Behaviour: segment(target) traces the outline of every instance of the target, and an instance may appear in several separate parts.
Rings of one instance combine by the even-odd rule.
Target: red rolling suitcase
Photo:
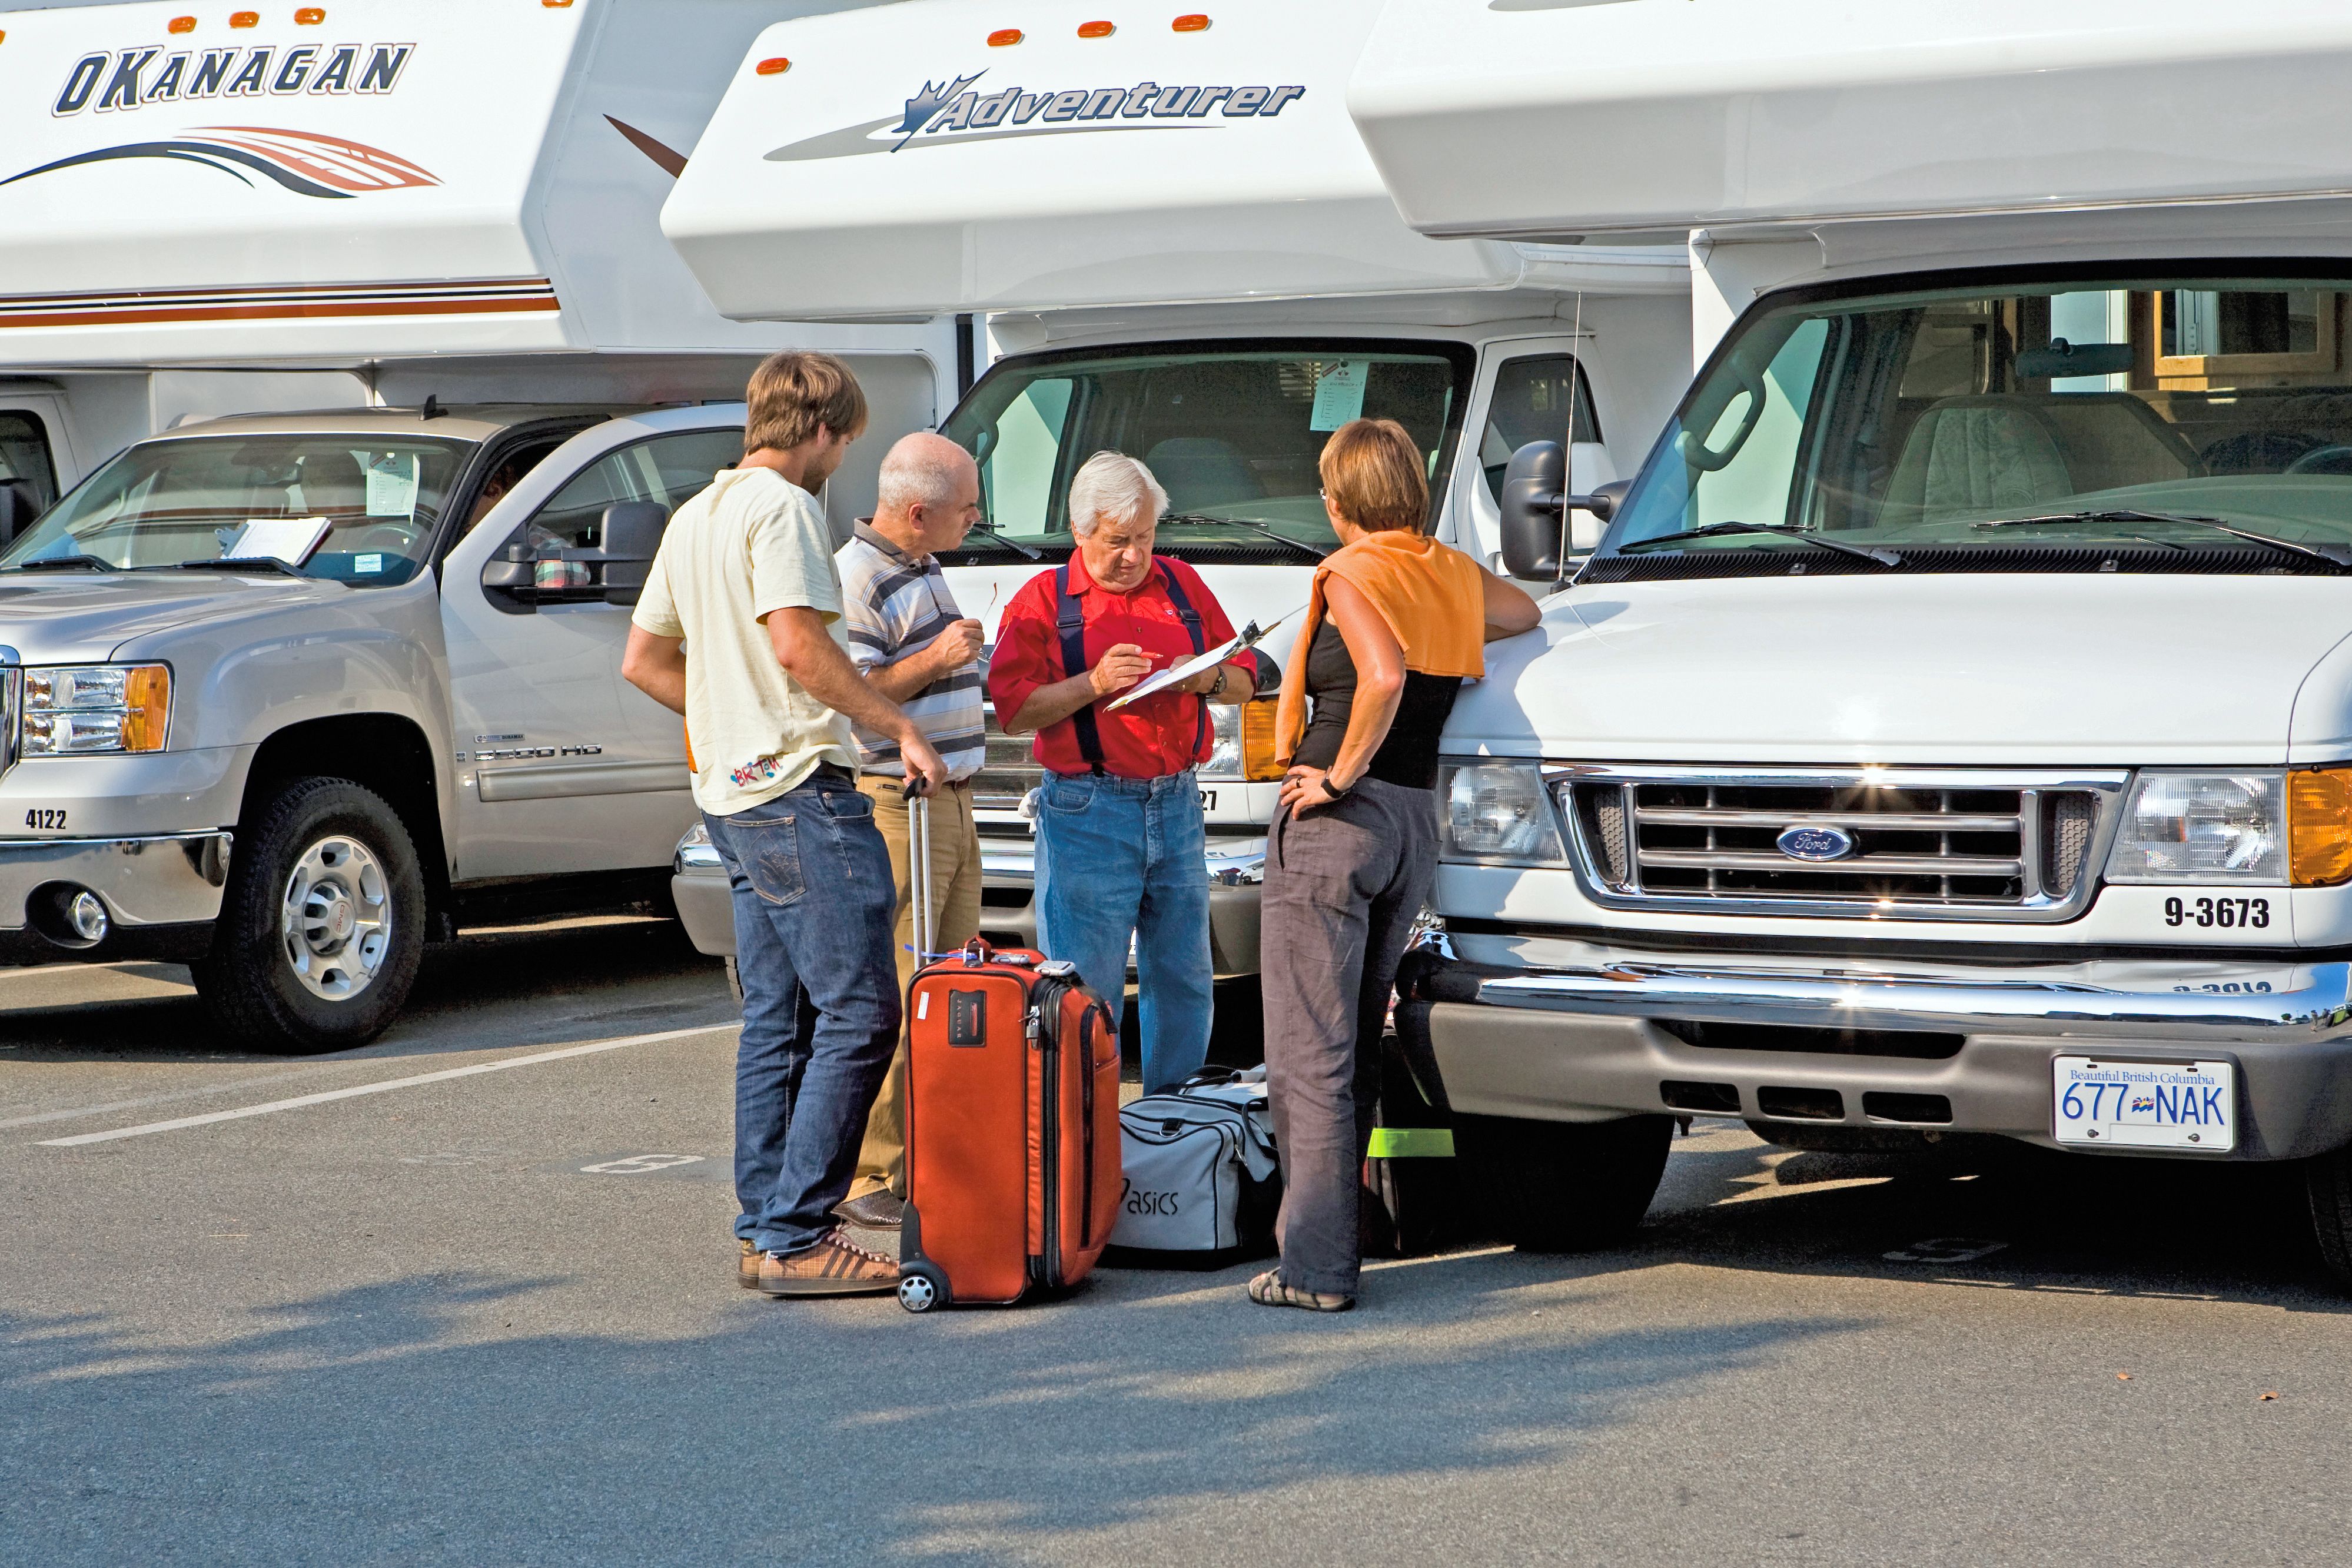
[[[1121,1185],[1118,1042],[1116,1022],[1103,1000],[1084,986],[1072,966],[1025,950],[993,951],[977,938],[962,952],[927,963],[914,977],[908,996],[909,1049],[905,1124],[908,1198],[900,1234],[899,1303],[916,1313],[947,1303],[1011,1304],[1031,1291],[1071,1285],[1091,1272],[1114,1226]],[[928,954],[928,890],[919,869],[917,951]],[[927,868],[927,815],[919,805],[909,826],[920,850],[909,863]]]

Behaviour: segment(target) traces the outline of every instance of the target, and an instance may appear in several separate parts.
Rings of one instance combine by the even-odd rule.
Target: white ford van
[[[1454,710],[1444,796],[1443,937],[1420,962],[1404,1024],[1429,1036],[1455,1108],[1484,1119],[1512,1162],[1520,1238],[1564,1245],[1621,1231],[1648,1202],[1675,1114],[1739,1116],[1765,1137],[1816,1148],[1987,1133],[2082,1154],[2303,1162],[2326,1258],[2352,1276],[2352,199],[2342,73],[2352,61],[2352,20],[2338,7],[2269,0],[2236,8],[2220,35],[2199,7],[2002,1],[1873,8],[1798,0],[1483,9],[1398,0],[1369,43],[1351,104],[1405,216],[1426,233],[1551,238],[1690,225],[1699,374],[1589,559]],[[1515,458],[1504,541],[1524,574],[1557,559],[1561,463],[1540,448]],[[1458,154],[1508,136],[1556,153],[1482,176]]]

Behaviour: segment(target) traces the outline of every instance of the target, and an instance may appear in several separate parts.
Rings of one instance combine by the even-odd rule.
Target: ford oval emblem
[[[1835,826],[1801,823],[1785,827],[1776,838],[1776,846],[1784,854],[1795,859],[1816,862],[1836,861],[1852,855],[1857,847],[1853,834]]]

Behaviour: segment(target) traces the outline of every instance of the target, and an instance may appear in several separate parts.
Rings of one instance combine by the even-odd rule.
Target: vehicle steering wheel
[[[2352,444],[2331,444],[2316,447],[2299,456],[2286,467],[2284,472],[2290,475],[2305,474],[2352,475]]]

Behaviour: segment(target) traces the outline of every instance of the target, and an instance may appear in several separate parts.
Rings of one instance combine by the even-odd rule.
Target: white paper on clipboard
[[[1139,700],[1202,674],[1227,661],[1244,644],[1244,635],[1238,635],[1187,662],[1171,668],[1148,678],[1107,705],[1106,711],[1115,711]]]

